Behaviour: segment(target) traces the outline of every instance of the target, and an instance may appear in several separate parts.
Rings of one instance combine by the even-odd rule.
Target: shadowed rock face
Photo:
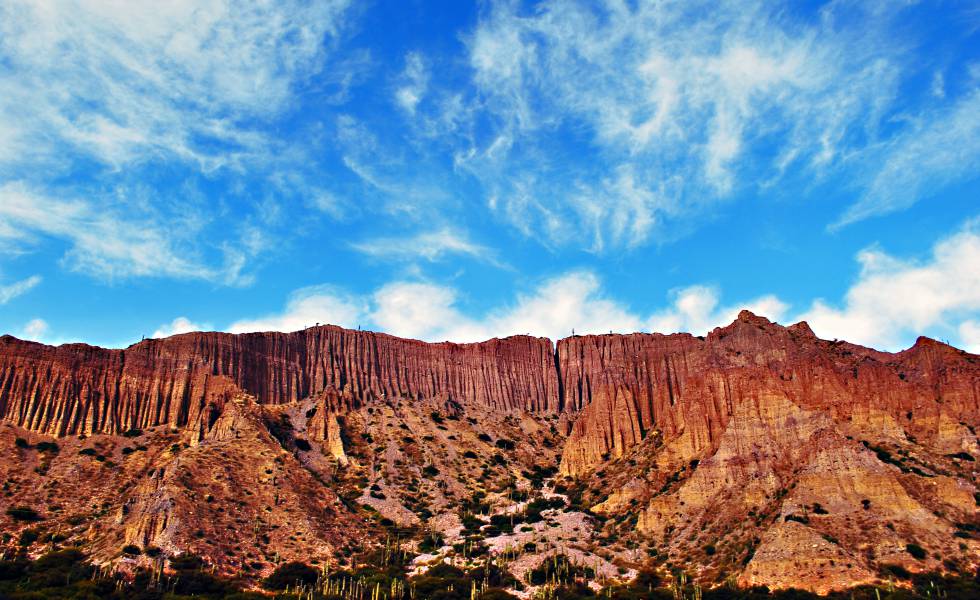
[[[980,424],[980,358],[924,337],[904,352],[888,353],[816,337],[804,322],[786,328],[744,311],[733,323],[701,337],[652,334],[577,336],[558,341],[520,336],[474,344],[432,344],[328,326],[284,334],[190,333],[114,351],[78,344],[55,347],[0,337],[0,471],[10,503],[58,506],[49,518],[109,561],[123,543],[199,553],[232,575],[253,562],[267,569],[275,556],[329,560],[356,541],[380,535],[359,507],[366,504],[401,526],[456,522],[464,500],[489,491],[501,501],[543,469],[560,467],[559,480],[596,513],[606,514],[605,539],[624,540],[621,560],[635,560],[637,541],[709,582],[735,575],[742,584],[829,590],[876,580],[887,564],[913,571],[944,567],[937,554],[971,566],[980,561],[980,543],[955,528],[977,523],[977,428]],[[59,439],[61,454],[37,452],[32,444],[51,436]],[[912,542],[930,549],[930,557],[912,560],[903,549]]]

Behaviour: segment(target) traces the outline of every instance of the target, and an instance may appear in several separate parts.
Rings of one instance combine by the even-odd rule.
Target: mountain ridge
[[[886,568],[956,570],[980,563],[980,546],[975,539],[980,415],[980,358],[926,337],[895,354],[816,336],[805,322],[783,326],[743,310],[732,323],[703,335],[634,333],[574,336],[557,340],[517,335],[470,344],[430,343],[326,325],[290,333],[188,333],[111,350],[85,345],[50,346],[0,337],[0,455],[7,503],[46,506],[45,519],[106,562],[121,564],[117,549],[126,544],[162,549],[167,557],[193,551],[228,574],[266,573],[278,558],[352,561],[353,551],[382,524],[497,547],[504,541],[553,549],[573,544],[580,560],[602,562],[609,573],[634,573],[648,562],[688,570],[699,580],[828,591],[880,580]],[[504,535],[480,520],[527,510],[513,493],[567,498],[567,508],[550,512],[554,527]],[[923,545],[934,554],[910,559],[906,544]],[[463,560],[450,545],[430,559]],[[92,497],[92,505],[70,506],[72,497]]]

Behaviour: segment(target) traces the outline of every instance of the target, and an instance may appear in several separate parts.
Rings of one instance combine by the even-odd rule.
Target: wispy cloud
[[[454,255],[461,255],[496,264],[493,249],[472,242],[465,233],[448,227],[438,229],[404,237],[396,237],[378,238],[352,244],[353,249],[372,257],[401,260],[415,260],[438,261]]]
[[[309,145],[297,150],[279,135],[278,121],[296,107],[297,91],[325,66],[345,31],[349,0],[262,2],[103,2],[95,0],[12,1],[0,4],[0,175],[7,183],[0,190],[0,245],[20,251],[51,238],[68,242],[64,265],[101,278],[152,275],[241,285],[252,281],[246,272],[270,226],[268,188],[336,216],[340,203],[328,203],[303,170]],[[341,64],[316,83],[323,92],[346,87],[342,71],[363,68],[362,63]],[[235,225],[207,228],[213,220],[226,220],[230,209],[235,212]],[[206,198],[195,189],[202,180],[211,191]]]
[[[880,162],[874,165],[869,185],[859,200],[842,215],[832,228],[837,228],[869,217],[884,214],[905,208],[923,199],[933,196],[949,184],[980,174],[980,86],[944,110],[932,111],[921,116],[905,131],[889,141],[883,150]]]
[[[395,92],[395,100],[398,105],[409,114],[414,115],[417,106],[422,100],[428,85],[429,76],[427,67],[421,54],[417,52],[411,52],[406,55],[405,62],[405,68],[399,79],[400,83]]]
[[[18,297],[28,292],[38,285],[42,281],[42,277],[38,275],[34,275],[25,279],[6,285],[0,285],[0,305],[5,304]]]
[[[0,9],[0,55],[5,63],[0,75],[0,129],[8,133],[0,139],[0,161],[63,161],[70,149],[113,167],[160,157],[197,162],[205,171],[236,161],[242,154],[257,151],[267,140],[248,120],[272,116],[289,105],[294,79],[319,68],[325,53],[324,40],[337,34],[348,1],[256,3],[135,2],[53,1],[41,2],[6,2]]]
[[[71,269],[108,279],[135,276],[162,276],[187,279],[202,279],[236,285],[250,283],[250,276],[242,271],[247,250],[227,246],[219,250],[221,256],[220,265],[211,264],[198,255],[192,239],[199,226],[191,219],[165,225],[153,210],[137,213],[130,204],[124,214],[107,202],[97,205],[94,201],[82,199],[56,199],[17,182],[0,185],[0,238],[6,232],[16,232],[7,242],[21,245],[37,243],[38,238],[48,237],[63,240],[70,246],[63,259]]]
[[[476,93],[465,112],[471,123],[456,155],[457,165],[484,182],[493,207],[529,235],[549,237],[554,243],[585,243],[595,251],[641,245],[664,233],[670,223],[700,215],[713,204],[792,172],[806,171],[815,176],[843,167],[856,150],[873,146],[883,114],[891,107],[900,73],[895,45],[888,45],[888,12],[839,22],[831,5],[817,20],[796,19],[769,2],[720,2],[597,3],[545,1],[528,11],[513,2],[493,2],[466,40]]]

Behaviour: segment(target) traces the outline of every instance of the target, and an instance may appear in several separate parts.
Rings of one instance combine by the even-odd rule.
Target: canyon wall
[[[465,406],[472,403],[494,410],[556,411],[558,399],[553,346],[548,339],[520,336],[474,344],[431,344],[375,333],[323,326],[292,333],[263,333],[236,335],[220,333],[190,333],[159,340],[146,340],[123,350],[109,350],[78,344],[53,347],[4,336],[0,341],[0,418],[40,433],[59,435],[86,433],[113,433],[165,424],[178,427],[216,417],[224,403],[238,392],[247,392],[266,404],[280,404],[322,394],[348,408],[387,398],[432,398]]]
[[[804,323],[785,328],[744,311],[732,324],[704,336],[648,334],[577,336],[560,340],[556,349],[548,339],[519,336],[473,344],[427,343],[324,325],[292,333],[191,333],[160,340],[146,340],[123,350],[107,350],[79,344],[51,347],[6,336],[0,339],[0,418],[38,432],[59,435],[99,432],[112,433],[164,424],[179,427],[215,418],[227,399],[245,391],[265,404],[280,404],[320,395],[339,410],[394,398],[429,399],[498,411],[562,412],[573,422],[561,467],[564,474],[582,474],[609,457],[618,457],[656,432],[658,438],[673,443],[680,458],[696,458],[714,451],[737,404],[764,396],[781,396],[806,409],[823,411],[833,419],[888,436],[908,436],[955,452],[967,425],[976,426],[980,412],[980,358],[923,337],[905,352],[893,354],[816,338]]]

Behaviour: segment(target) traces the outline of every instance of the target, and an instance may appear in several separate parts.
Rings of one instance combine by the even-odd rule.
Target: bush
[[[495,443],[496,447],[505,450],[511,450],[515,449],[516,445],[513,441],[503,438],[499,438]]]
[[[25,439],[18,436],[15,441],[15,446],[24,449],[28,449],[32,447],[30,443]]]
[[[17,544],[23,547],[27,547],[34,543],[39,538],[40,534],[36,529],[27,529],[22,531]]]
[[[273,590],[284,590],[288,587],[301,585],[312,585],[317,582],[319,575],[318,571],[304,563],[298,562],[289,562],[280,566],[264,580],[263,585],[266,589]]]
[[[57,454],[60,449],[58,445],[53,442],[39,442],[34,445],[38,452],[49,452],[52,454]]]
[[[706,555],[711,556],[715,554],[716,550],[715,546],[711,544],[706,544],[703,549]]]
[[[907,543],[906,548],[907,552],[916,559],[921,560],[925,559],[927,555],[926,551],[919,545],[915,543]]]
[[[429,477],[433,477],[437,476],[440,472],[438,468],[431,464],[425,466],[421,471],[423,475]]]
[[[301,438],[295,438],[294,442],[298,450],[306,452],[311,450],[311,446],[309,442],[305,439]]]
[[[133,556],[138,556],[142,554],[141,550],[138,546],[131,544],[125,545],[122,549],[122,553],[126,555]]]
[[[122,433],[123,436],[129,438],[139,437],[143,434],[142,430],[136,428],[132,428]]]
[[[14,520],[24,522],[34,522],[43,520],[41,516],[34,510],[30,508],[20,506],[22,507],[11,507],[6,510],[6,514],[14,519]]]

